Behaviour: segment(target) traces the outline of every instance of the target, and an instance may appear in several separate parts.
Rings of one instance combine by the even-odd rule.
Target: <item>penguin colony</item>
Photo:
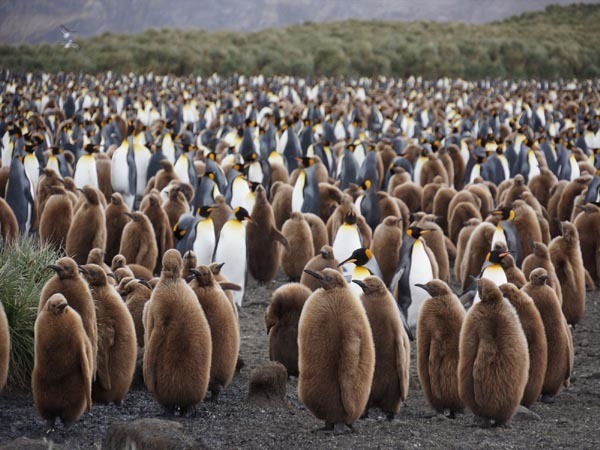
[[[451,416],[468,409],[488,425],[508,422],[519,406],[550,399],[569,386],[573,363],[573,333],[585,313],[585,291],[600,281],[598,232],[600,225],[600,107],[597,82],[427,81],[415,79],[306,80],[286,77],[184,78],[165,76],[2,74],[0,85],[0,245],[18,245],[18,237],[33,234],[65,255],[50,267],[35,326],[35,365],[32,384],[36,409],[52,429],[57,418],[67,425],[79,419],[95,402],[122,402],[133,379],[136,353],[142,352],[145,387],[168,412],[189,412],[210,393],[214,401],[233,379],[240,348],[239,319],[248,273],[261,284],[269,284],[280,270],[293,282],[277,289],[265,314],[270,358],[284,363],[290,376],[298,376],[298,398],[328,429],[353,423],[376,407],[392,420],[409,393],[410,339],[416,339],[418,374],[423,394],[433,409]],[[10,348],[4,311],[0,307],[0,391],[6,382]]]

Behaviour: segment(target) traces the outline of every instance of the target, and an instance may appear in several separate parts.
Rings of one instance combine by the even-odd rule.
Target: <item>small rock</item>
[[[269,362],[258,367],[252,371],[250,380],[248,396],[246,400],[248,402],[263,407],[271,406],[274,407],[286,407],[288,404],[286,398],[287,371],[281,363],[277,362]]]
[[[42,440],[35,440],[23,437],[11,441],[0,444],[0,450],[46,450],[50,448],[54,450],[60,450],[52,441]]]
[[[184,427],[178,422],[156,419],[141,419],[131,422],[124,422],[112,424],[105,437],[102,446],[102,450],[121,450],[125,449],[130,450],[175,450],[179,449],[186,450],[198,450],[206,448],[203,444],[184,434]]]
[[[579,346],[582,347],[588,347],[589,345],[589,341],[588,339],[584,339],[580,342]]]
[[[525,407],[521,405],[517,409],[514,416],[513,415],[513,420],[518,421],[524,420],[525,421],[540,421],[541,417],[536,413]]]

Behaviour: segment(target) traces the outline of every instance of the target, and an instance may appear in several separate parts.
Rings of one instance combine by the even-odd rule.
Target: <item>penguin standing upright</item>
[[[335,235],[332,246],[335,258],[340,261],[346,260],[350,258],[354,250],[362,247],[362,239],[360,230],[357,224],[357,218],[354,211],[350,209],[344,218],[344,223],[340,226]],[[343,272],[352,273],[354,269],[354,263],[348,262],[342,266]]]
[[[350,257],[338,264],[338,267],[342,267],[345,263],[352,263],[355,265],[351,276],[351,281],[362,281],[370,276],[375,276],[382,280],[383,277],[382,272],[374,255],[370,249],[366,248],[360,248],[353,251]],[[363,293],[363,289],[359,282],[357,285],[351,283],[350,286],[352,290],[359,299]]]
[[[304,167],[300,169],[294,188],[292,196],[292,211],[295,212],[311,213],[319,215],[320,211],[319,191],[317,173],[317,166],[314,158],[306,157],[302,159]]]
[[[220,273],[224,276],[232,283],[238,284],[243,289],[234,292],[234,300],[239,309],[242,303],[247,275],[246,236],[246,231],[244,220],[251,220],[247,210],[242,207],[238,207],[234,209],[234,215],[223,226],[221,230],[215,254],[214,261],[220,263],[225,263]]]
[[[373,232],[381,222],[381,209],[377,192],[376,184],[367,178],[361,186],[365,192],[359,196],[355,202],[355,205],[358,211],[365,219]]]
[[[24,149],[24,154],[23,165],[28,179],[30,180],[32,187],[34,193],[37,192],[37,187],[39,182],[40,172],[40,164],[35,154],[35,147],[32,143],[26,142]]]
[[[28,234],[34,219],[34,208],[35,208],[33,187],[26,173],[23,165],[21,156],[16,156],[13,160],[10,166],[8,179],[5,194],[5,200],[13,211],[19,226],[19,232],[22,236]]]
[[[123,197],[125,203],[131,211],[134,206],[137,187],[137,171],[135,161],[133,137],[131,136],[123,141],[121,145],[117,148],[113,154],[111,165],[111,184],[114,192],[119,192]]]
[[[94,159],[93,153],[99,148],[91,144],[87,144],[84,148],[85,153],[81,156],[77,162],[74,175],[74,180],[76,188],[81,189],[86,185],[88,185],[98,189],[99,185],[98,180],[98,176],[95,158]]]
[[[214,224],[210,214],[213,208],[209,206],[203,206],[197,211],[200,218],[194,225],[195,235],[194,233],[192,248],[197,258],[197,265],[208,265],[212,262],[212,258],[215,250],[216,240]]]
[[[515,215],[514,209],[510,206],[504,206],[492,211],[492,215],[501,217],[501,220],[497,226],[492,239],[492,249],[497,242],[505,244],[509,251],[513,253],[515,261],[521,261],[521,248],[519,235],[514,223]]]
[[[417,325],[420,310],[425,300],[429,298],[429,294],[417,286],[419,284],[425,284],[434,279],[434,266],[426,249],[426,245],[421,235],[430,231],[416,226],[412,226],[407,229],[400,251],[399,266],[391,285],[396,297],[399,307],[407,322],[410,329],[414,331]]]

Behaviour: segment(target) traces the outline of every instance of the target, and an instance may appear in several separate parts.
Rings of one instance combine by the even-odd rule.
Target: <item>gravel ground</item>
[[[472,414],[466,414],[451,420],[432,412],[421,393],[416,372],[414,342],[412,350],[411,385],[406,405],[391,423],[378,411],[371,411],[369,418],[356,422],[353,432],[339,433],[312,432],[323,425],[300,404],[297,397],[297,379],[289,379],[287,390],[289,407],[284,409],[264,409],[245,403],[250,371],[268,360],[268,340],[262,318],[273,290],[287,281],[281,273],[274,283],[262,287],[250,279],[244,306],[240,314],[241,326],[241,355],[246,365],[220,397],[218,404],[207,402],[200,404],[194,417],[169,417],[143,388],[133,389],[121,406],[95,406],[67,431],[61,426],[49,437],[62,448],[98,449],[111,423],[142,418],[158,418],[179,421],[187,433],[212,448],[392,448],[600,448],[600,294],[596,292],[588,294],[586,318],[574,331],[575,349],[575,368],[571,387],[559,395],[553,404],[536,403],[531,408],[542,420],[516,419],[503,427],[483,429],[475,425]],[[39,439],[45,437],[45,424],[36,414],[31,394],[8,392],[0,396],[0,443],[23,436]]]

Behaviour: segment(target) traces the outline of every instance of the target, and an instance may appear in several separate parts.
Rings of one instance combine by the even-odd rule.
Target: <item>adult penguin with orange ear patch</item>
[[[459,341],[461,329],[465,316],[465,312],[463,307],[448,285],[440,280],[432,280],[425,284],[420,284],[416,286],[422,289],[430,296],[424,303],[419,315],[417,331],[417,362],[419,379],[427,401],[439,414],[449,410],[450,417],[464,409],[464,404],[459,397],[457,372],[459,360]]]
[[[541,393],[547,366],[547,345],[543,322],[539,312],[531,298],[513,284],[508,283],[500,286],[500,289],[504,297],[512,304],[516,311],[524,331],[528,343],[529,357],[530,362],[528,380],[521,402],[522,406],[529,407],[538,399]]]
[[[491,280],[481,279],[476,283],[481,302],[474,304],[467,314],[461,330],[459,345],[459,360],[458,373],[460,398],[475,415],[499,425],[510,420],[521,402],[528,379],[529,368],[528,347],[526,338],[515,310],[503,297],[501,291]]]
[[[309,212],[318,215],[320,212],[320,200],[318,182],[319,184],[319,177],[317,171],[319,167],[324,171],[324,167],[320,162],[316,165],[316,158],[312,157],[298,158],[304,167],[299,169],[298,176],[294,185],[292,196],[292,211],[299,212]]]
[[[356,199],[355,204],[357,210],[365,219],[372,231],[378,226],[381,220],[381,210],[377,193],[377,186],[370,180],[365,180],[361,186],[364,192]]]
[[[67,235],[66,246],[66,253],[74,259],[79,264],[86,264],[88,253],[94,248],[99,248],[104,251],[106,244],[106,231],[105,212],[99,197],[101,193],[90,186],[84,186],[83,191],[85,201],[75,214],[72,221]]]
[[[154,271],[158,252],[154,231],[151,223],[144,213],[136,211],[132,213],[125,213],[133,220],[124,227],[119,253],[124,256],[127,262],[131,264],[137,264],[152,272]]]
[[[325,429],[333,429],[336,424],[344,424],[351,427],[364,411],[369,398],[375,367],[375,349],[370,325],[364,308],[349,288],[341,273],[331,269],[326,269],[321,272],[307,272],[320,282],[322,288],[314,292],[305,303],[299,322],[298,337],[299,365],[298,395],[300,400],[317,418],[325,421]]]
[[[92,290],[92,295],[97,309],[98,335],[97,377],[92,387],[92,396],[95,402],[120,404],[128,393],[134,374],[137,355],[136,334],[133,319],[125,304],[113,286],[109,285],[106,274],[100,265],[89,264],[80,267]]]
[[[360,297],[372,329],[375,349],[375,367],[372,385],[369,399],[365,413],[371,408],[379,407],[386,415],[388,420],[392,420],[402,404],[406,399],[408,393],[410,360],[410,343],[393,296],[389,292],[381,279],[375,276],[370,276],[360,280],[352,280],[364,291]]]
[[[276,228],[273,210],[267,199],[266,192],[263,186],[259,185],[255,192],[255,203],[250,217],[252,221],[247,227],[248,265],[248,269],[253,278],[262,283],[270,282],[275,276],[279,266],[281,246],[288,247],[288,242],[284,235]]]
[[[424,302],[429,296],[416,284],[425,284],[434,279],[434,264],[428,252],[422,235],[430,231],[416,226],[411,226],[407,230],[402,243],[397,270],[392,281],[392,288],[401,312],[404,316],[409,327],[413,332],[416,327],[420,310]]]

